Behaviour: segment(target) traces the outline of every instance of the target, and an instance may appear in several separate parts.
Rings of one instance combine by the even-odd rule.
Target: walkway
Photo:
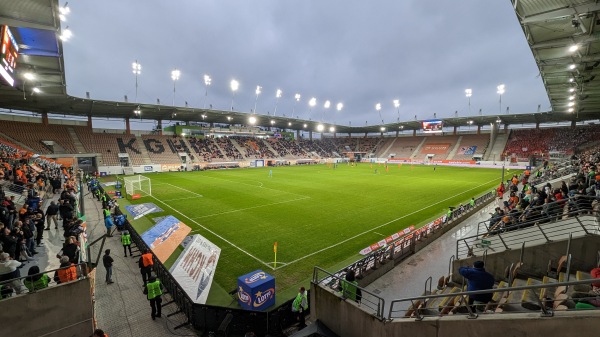
[[[143,282],[137,263],[139,256],[138,248],[132,245],[133,257],[124,257],[119,233],[115,231],[112,237],[107,237],[103,247],[101,247],[101,240],[91,247],[91,258],[94,262],[101,249],[102,251],[96,273],[95,308],[98,327],[102,329],[111,337],[144,337],[178,335],[197,336],[196,332],[186,327],[175,330],[173,328],[185,322],[185,317],[181,314],[177,314],[171,317],[166,316],[178,310],[174,303],[163,306],[162,317],[155,320],[151,320],[149,303],[142,291]],[[84,199],[88,230],[88,239],[90,243],[106,233],[101,212],[101,204],[89,194]],[[105,284],[105,269],[102,264],[101,256],[106,248],[111,250],[111,255],[115,261],[113,265],[113,284]],[[163,304],[170,302],[170,296],[166,293],[163,297]]]

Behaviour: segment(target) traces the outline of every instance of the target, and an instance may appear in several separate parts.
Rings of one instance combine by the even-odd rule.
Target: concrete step
[[[531,290],[525,290],[521,298],[521,306],[526,309],[538,311],[542,309],[539,302],[539,290],[529,289]],[[526,284],[529,286],[538,285],[542,284],[542,281],[533,278],[529,278]]]

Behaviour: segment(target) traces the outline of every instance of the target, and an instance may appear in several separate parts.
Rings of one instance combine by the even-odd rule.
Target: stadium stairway
[[[449,154],[446,159],[448,160],[452,160],[458,151],[460,147],[461,142],[463,138],[463,136],[459,136],[459,137],[456,144]]]
[[[500,160],[500,157],[504,151],[509,138],[509,134],[505,133],[498,133],[486,152],[484,158],[486,161],[491,159],[494,160]]]
[[[162,317],[152,321],[150,315],[151,309],[142,288],[143,284],[137,261],[140,256],[140,251],[132,244],[133,256],[124,257],[123,250],[120,240],[120,234],[115,230],[112,237],[107,237],[103,246],[100,242],[90,247],[92,260],[102,256],[105,249],[111,249],[111,255],[114,259],[113,268],[113,284],[105,284],[105,270],[101,262],[96,269],[95,280],[95,301],[94,305],[98,327],[104,330],[110,337],[157,337],[177,335],[196,336],[201,335],[187,325],[174,331],[174,327],[188,321],[182,313],[177,313],[178,308],[174,303],[168,304],[172,300],[168,293],[163,295]],[[90,193],[85,196],[85,206],[88,228],[88,242],[92,242],[106,233],[103,218],[101,212],[101,205]]]
[[[142,143],[142,146],[137,147],[139,148],[144,165],[151,165],[152,163],[152,161],[145,146],[143,146],[143,143],[141,137],[136,140],[140,141],[137,143]]]
[[[231,142],[236,149],[245,157],[243,158],[247,158],[246,154],[247,152],[242,145],[240,145],[236,139],[231,139]],[[221,152],[223,152],[222,150]]]
[[[275,153],[276,158],[281,158],[284,156],[282,156],[271,146],[269,142],[263,139],[259,139],[258,141],[261,141],[274,155]]]
[[[419,145],[416,148],[411,155],[410,158],[413,159],[417,156],[419,155],[421,149],[427,140],[428,139],[427,137],[423,137],[423,139]]]
[[[390,150],[398,139],[398,137],[394,137],[389,144],[378,156],[380,158],[387,158]]]
[[[77,153],[88,153],[84,147],[82,143],[77,135],[75,131],[72,127],[67,127],[68,132],[75,146]]]

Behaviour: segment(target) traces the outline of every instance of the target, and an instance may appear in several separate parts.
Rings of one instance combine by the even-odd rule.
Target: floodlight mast
[[[468,99],[468,104],[469,116],[471,116],[471,103],[472,89],[468,88],[470,89],[465,89],[465,95]]]
[[[253,112],[256,113],[256,110],[258,97],[261,92],[262,87],[257,85],[255,92],[256,96]]]
[[[208,92],[208,87],[211,85],[212,81],[211,77],[209,75],[205,74],[204,76],[205,90],[204,107],[202,108],[206,109],[206,104]]]
[[[399,109],[400,105],[400,100],[398,99],[394,99],[396,100],[393,100],[394,107],[398,110],[397,111],[398,116],[397,120],[399,123],[400,117]]]
[[[239,87],[239,83],[237,80],[233,79],[230,83],[230,87],[232,91],[231,112],[234,108],[234,99],[235,93],[238,89]]]
[[[179,80],[181,73],[178,69],[176,69],[171,72],[171,77],[173,81],[173,104],[171,105],[175,106],[175,101],[176,85],[176,81]]]
[[[135,76],[135,98],[134,103],[137,103],[138,91],[138,75],[142,74],[141,73],[142,66],[141,65],[136,59],[135,62],[132,63],[132,69],[133,73]]]
[[[276,92],[276,102],[274,112],[274,117],[276,114],[278,103],[280,97],[281,99],[282,94],[282,90],[281,89],[277,89]]]
[[[503,84],[501,84],[497,86],[497,92],[499,95],[499,109],[500,107],[499,113],[502,114],[502,96],[505,92],[505,85]]]

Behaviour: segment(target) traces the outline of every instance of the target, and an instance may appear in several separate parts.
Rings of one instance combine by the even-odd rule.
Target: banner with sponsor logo
[[[126,210],[132,215],[134,220],[136,220],[150,213],[163,212],[163,210],[156,205],[152,203],[142,203],[144,204],[130,205],[125,206]]]
[[[263,310],[268,308],[275,304],[275,278],[261,270],[256,270],[252,272],[238,277],[238,302],[243,309],[248,310]]]
[[[157,257],[160,261],[164,263],[183,240],[191,231],[191,228],[186,225],[179,220],[172,216],[167,216],[167,217],[143,233],[141,237],[144,241]]]
[[[446,143],[444,144],[426,144],[422,147],[421,152],[423,154],[445,154],[448,150],[450,148],[451,144]]]
[[[477,147],[478,146],[469,146],[467,147],[461,147],[458,154],[471,155],[475,154]]]
[[[185,237],[190,239],[185,249],[178,258],[169,271],[188,295],[196,304],[205,304],[209,293],[219,258],[221,249],[202,236],[197,234],[192,236]]]
[[[408,234],[415,229],[415,225],[411,225],[411,226],[389,236],[384,239],[370,245],[370,246],[363,249],[360,252],[361,255],[367,255],[373,251],[377,250],[398,239]]]
[[[180,164],[162,164],[161,166],[161,170],[162,172],[177,171],[181,169],[182,165]]]

